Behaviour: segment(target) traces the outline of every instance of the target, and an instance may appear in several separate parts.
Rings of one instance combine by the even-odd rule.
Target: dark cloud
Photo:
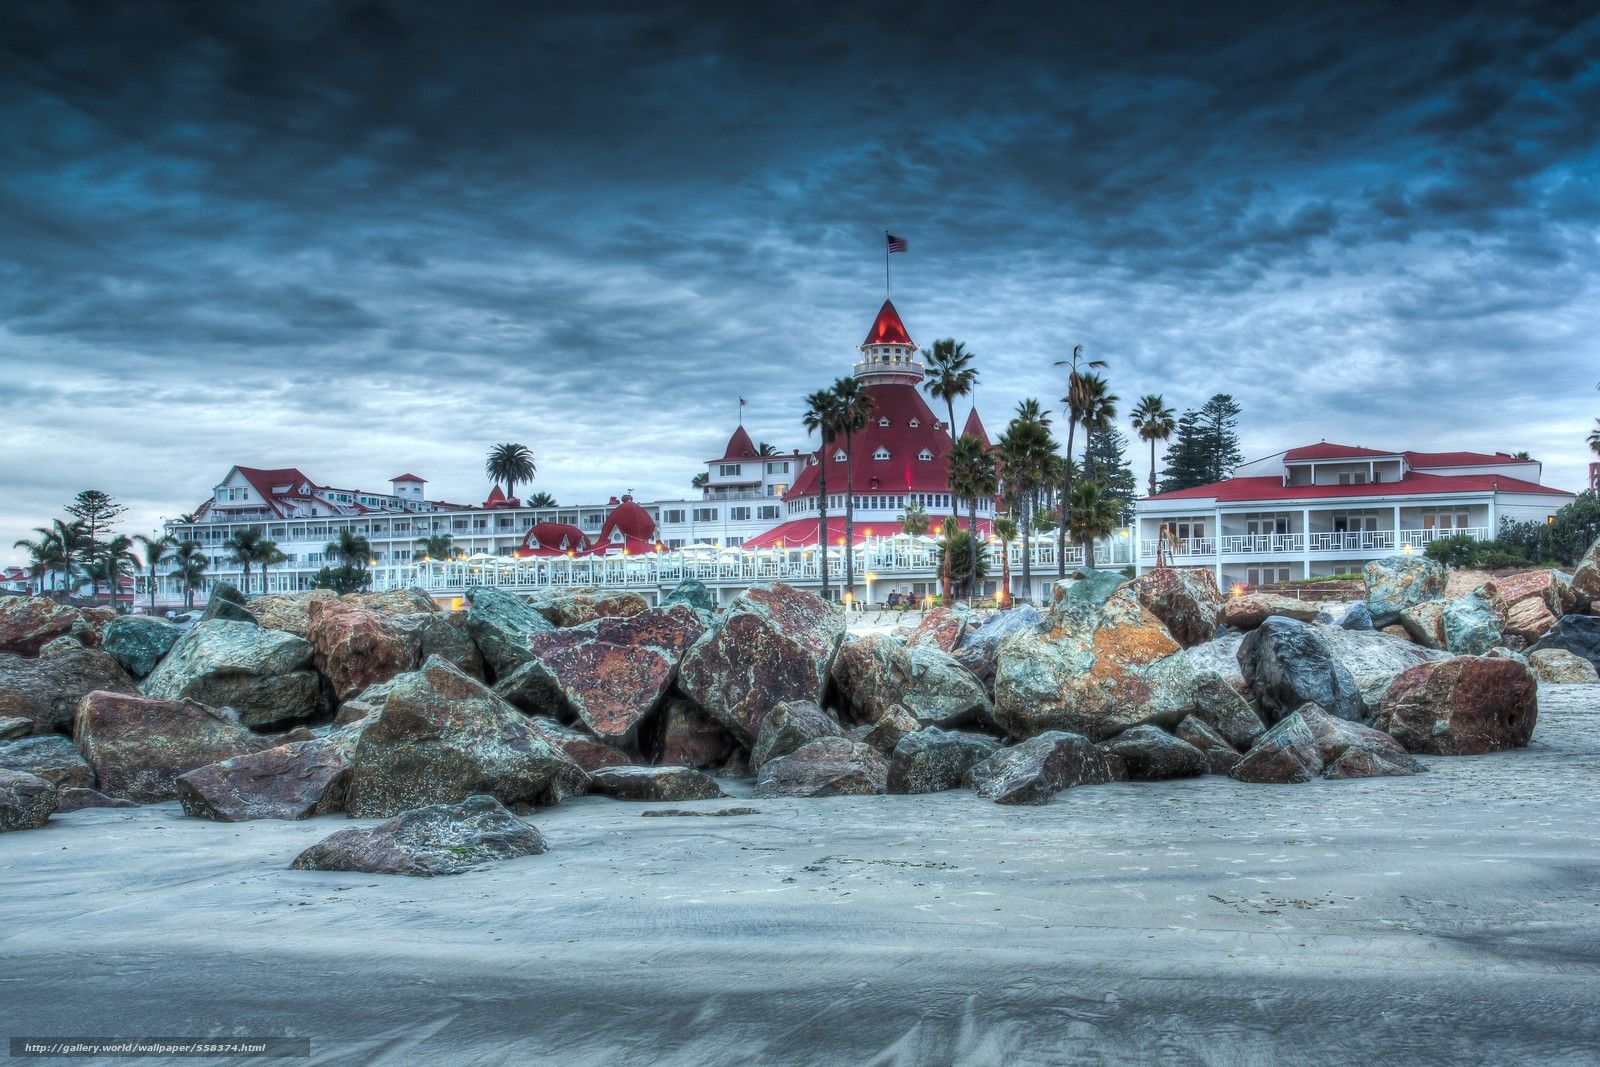
[[[886,5],[375,3],[111,4],[40,2],[0,8],[0,472],[5,544],[89,481],[131,498],[145,520],[187,509],[230,462],[297,463],[329,481],[376,483],[399,468],[425,468],[435,490],[464,499],[482,492],[481,451],[492,440],[523,439],[540,455],[541,483],[565,499],[677,491],[728,433],[741,394],[758,437],[799,444],[798,397],[846,370],[880,296],[882,227],[909,235],[913,252],[897,259],[897,297],[916,337],[961,336],[982,358],[981,401],[994,428],[1021,395],[1059,396],[1051,362],[1077,342],[1106,357],[1123,398],[1160,390],[1180,408],[1223,388],[1241,398],[1251,452],[1324,437],[1394,445],[1529,448],[1568,486],[1580,480],[1581,430],[1593,416],[1600,200],[1600,23],[1589,4]]]

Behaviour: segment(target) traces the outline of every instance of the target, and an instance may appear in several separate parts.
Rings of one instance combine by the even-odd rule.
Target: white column
[[[1302,510],[1303,578],[1310,578],[1311,574],[1310,523],[1309,524],[1310,508],[1305,506]]]
[[[1496,494],[1492,493],[1489,498],[1488,505],[1488,522],[1489,538],[1492,539],[1496,538],[1498,529],[1496,515]]]
[[[1401,550],[1401,506],[1397,503],[1393,507],[1394,521],[1394,534],[1393,551],[1397,553]]]
[[[1224,584],[1221,554],[1222,536],[1222,521],[1220,507],[1214,511],[1214,526],[1213,535],[1215,566],[1215,577],[1219,589],[1225,589]]]

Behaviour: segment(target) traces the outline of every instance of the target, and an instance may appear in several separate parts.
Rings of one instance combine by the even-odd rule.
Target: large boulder
[[[393,678],[381,708],[368,718],[356,748],[346,810],[354,818],[386,817],[422,805],[455,802],[477,793],[488,793],[506,803],[537,803],[569,767],[582,773],[569,758],[545,741],[523,715],[484,686],[445,661],[432,657],[419,670]]]
[[[135,802],[121,798],[111,797],[94,789],[77,786],[67,786],[58,789],[56,795],[56,813],[63,813],[90,808],[134,808],[140,806]]]
[[[58,788],[69,787],[93,788],[95,784],[94,772],[72,741],[60,735],[44,735],[24,738],[0,744],[0,770],[21,771],[43,778]]]
[[[858,739],[871,746],[888,758],[901,739],[908,734],[921,730],[924,724],[900,705],[893,705],[874,723],[859,728],[852,734],[859,733]]]
[[[890,756],[887,791],[896,794],[921,794],[960,788],[973,766],[994,754],[1000,747],[996,739],[984,735],[927,727],[901,737]]]
[[[0,652],[35,657],[44,644],[83,625],[83,614],[77,609],[43,597],[0,596]]]
[[[439,606],[429,593],[421,588],[410,588],[357,592],[343,595],[340,599],[359,608],[391,616],[405,616],[439,612]]]
[[[1242,758],[1240,752],[1224,738],[1220,732],[1195,715],[1189,715],[1179,723],[1174,732],[1176,736],[1198,750],[1205,756],[1208,773],[1220,775],[1229,774]]]
[[[1359,602],[1350,606],[1341,617],[1338,626],[1344,630],[1367,632],[1377,630],[1372,614],[1365,602]]]
[[[631,763],[627,755],[583,729],[573,728],[548,717],[530,716],[527,722],[541,738],[586,772],[591,773],[606,767],[625,766]]]
[[[341,701],[357,694],[372,684],[386,681],[417,666],[421,650],[421,638],[417,628],[402,624],[396,617],[359,605],[349,598],[311,602],[309,610],[310,623],[309,640],[314,649],[316,668],[327,678],[336,699]]]
[[[478,586],[465,591],[470,604],[467,617],[467,625],[485,660],[497,677],[508,674],[532,657],[527,645],[531,637],[555,628],[546,618],[514,594],[496,588]]]
[[[1447,572],[1440,564],[1419,554],[1399,554],[1370,561],[1362,568],[1368,606],[1376,625],[1380,627],[1399,621],[1402,612],[1407,608],[1444,595],[1448,580]]]
[[[706,631],[701,617],[690,607],[675,605],[618,617],[603,617],[587,623],[549,631],[529,637],[530,658],[497,683],[496,692],[511,703],[528,711],[570,721],[578,720],[603,739],[631,748],[637,748],[639,725],[660,706],[676,676],[683,653]]]
[[[1538,597],[1530,597],[1509,606],[1501,615],[1501,628],[1505,637],[1519,639],[1526,645],[1537,641],[1556,625],[1559,617]]]
[[[1048,731],[1011,747],[1000,749],[971,767],[969,776],[972,787],[980,797],[1009,805],[1038,805],[1047,803],[1057,793],[1076,785],[1105,783],[1122,779],[1126,773],[1120,762],[1113,759],[1082,735],[1060,731]]]
[[[1129,583],[1121,572],[1094,568],[1078,568],[1052,587],[1052,616],[1062,612],[1093,611],[1103,607],[1113,594]]]
[[[590,788],[592,793],[624,800],[654,802],[704,800],[727,796],[710,776],[699,770],[685,767],[663,766],[604,767],[590,775]]]
[[[683,658],[679,678],[679,688],[746,745],[753,743],[762,722],[776,705],[790,699],[821,703],[832,662],[846,630],[846,617],[842,609],[784,583],[750,588],[733,601],[718,618],[718,624],[699,639]]]
[[[884,794],[887,787],[888,765],[881,754],[868,745],[842,737],[823,737],[806,744],[788,755],[772,759],[761,767],[757,781],[756,796],[764,798],[787,797],[817,798],[844,795]]]
[[[429,876],[462,874],[492,861],[542,854],[549,847],[535,827],[521,821],[493,796],[473,795],[457,803],[440,803],[406,811],[370,829],[351,828],[337,832],[305,850],[293,862],[290,869]]]
[[[0,769],[0,832],[34,829],[44,826],[57,807],[57,789],[53,784],[35,775],[20,771]]]
[[[200,617],[200,622],[219,621],[241,622],[256,626],[259,620],[248,610],[246,597],[238,588],[227,582],[215,582],[209,591],[207,601]]]
[[[1528,649],[1529,653],[1546,649],[1560,649],[1568,651],[1587,660],[1600,669],[1600,615],[1583,615],[1569,614],[1562,617],[1546,635]]]
[[[1130,780],[1154,781],[1203,775],[1211,768],[1208,758],[1200,749],[1156,726],[1142,725],[1123,732],[1100,746],[1106,753],[1121,759]]]
[[[1292,619],[1272,616],[1245,637],[1238,651],[1240,669],[1268,722],[1275,723],[1310,701],[1347,720],[1361,720],[1367,709],[1351,672],[1333,656],[1317,627]]]
[[[100,650],[76,647],[35,659],[9,654],[0,654],[0,716],[27,719],[32,723],[30,732],[37,734],[69,732],[79,701],[88,693],[99,690],[129,694],[137,692],[133,681],[114,658]]]
[[[952,653],[959,645],[969,626],[975,623],[974,613],[963,605],[953,608],[940,606],[928,609],[906,637],[905,642],[908,646],[929,645],[947,653]]]
[[[1379,730],[1332,716],[1315,704],[1305,704],[1297,712],[1315,738],[1320,758],[1324,764],[1323,777],[1335,779],[1415,774],[1425,769],[1392,736]]]
[[[81,700],[72,730],[77,744],[94,771],[100,790],[109,795],[146,803],[177,798],[177,778],[188,771],[273,746],[275,740],[250,731],[226,715],[197,703],[95,691]]]
[[[1400,623],[1415,642],[1424,647],[1456,654],[1481,655],[1502,641],[1500,620],[1487,599],[1475,593],[1451,600],[1431,600],[1408,606],[1400,611]]]
[[[445,660],[475,679],[485,679],[485,661],[469,629],[467,610],[456,611],[420,612],[392,617],[394,624],[416,634],[419,644],[417,664],[434,655]]]
[[[554,590],[534,596],[528,605],[557,627],[579,626],[604,618],[628,618],[649,609],[648,601],[639,593],[630,591],[605,591],[590,587]]]
[[[1198,672],[1194,686],[1195,705],[1189,714],[1213,729],[1230,745],[1240,752],[1247,750],[1268,728],[1255,709],[1233,685],[1216,672]]]
[[[680,604],[689,607],[709,620],[716,610],[715,598],[708,587],[698,579],[685,578],[661,599],[660,606],[665,607]]]
[[[825,737],[838,737],[844,734],[838,723],[816,703],[808,700],[795,700],[782,702],[774,708],[763,721],[750,754],[751,769],[758,771],[767,762],[790,754],[812,741]]]
[[[1438,755],[1470,755],[1527,746],[1537,720],[1537,684],[1529,666],[1512,658],[1463,656],[1413,667],[1394,680],[1372,723],[1393,736],[1410,752]]]
[[[975,676],[933,641],[908,646],[888,634],[873,634],[843,643],[833,664],[832,676],[857,722],[877,722],[892,706],[902,706],[924,724],[952,725],[973,719],[991,721],[993,708],[990,698]]]
[[[1395,677],[1416,664],[1448,658],[1448,653],[1428,649],[1410,640],[1379,631],[1348,630],[1341,627],[1316,627],[1316,633],[1328,647],[1334,658],[1350,672],[1368,709],[1377,707]]]
[[[1529,664],[1539,682],[1550,684],[1600,684],[1600,675],[1594,664],[1571,652],[1561,649],[1546,648],[1531,652],[1528,656]]]
[[[163,620],[148,616],[127,615],[118,617],[107,624],[101,635],[101,649],[114,658],[133,678],[142,678],[151,673],[183,635],[182,629]]]
[[[953,654],[955,659],[969,670],[992,693],[999,646],[1007,638],[1015,632],[1038,630],[1043,624],[1043,618],[1035,607],[1027,604],[993,613],[980,626],[967,628]]]
[[[1481,590],[1502,620],[1502,629],[1507,636],[1521,637],[1525,642],[1533,643],[1543,636],[1571,605],[1570,584],[1561,580],[1551,569],[1536,569],[1497,577],[1486,583]]]
[[[1597,539],[1588,549],[1580,561],[1571,578],[1569,589],[1570,603],[1575,604],[1590,604],[1600,600],[1600,539]]]
[[[1250,631],[1261,625],[1268,617],[1277,616],[1308,622],[1315,621],[1323,609],[1319,603],[1276,594],[1260,593],[1248,593],[1229,596],[1224,603],[1218,619],[1219,623],[1240,631]]]
[[[1259,740],[1229,773],[1234,780],[1254,784],[1297,784],[1307,782],[1322,775],[1324,764],[1316,737],[1302,715],[1295,711],[1283,718]]]
[[[236,711],[242,724],[253,726],[309,717],[321,711],[320,678],[311,667],[314,651],[312,643],[286,632],[264,629],[254,623],[215,620],[196,623],[140,687],[146,696],[169,701],[190,700],[212,707],[227,707]]]
[[[660,718],[660,730],[654,744],[655,762],[661,765],[686,766],[702,770],[725,766],[737,747],[731,735],[718,723],[707,715],[692,702],[684,699],[669,699]]]
[[[226,822],[266,819],[296,820],[340,812],[343,808],[352,770],[352,760],[359,727],[332,732],[329,736],[294,742],[235,757],[186,772],[177,778],[177,796],[186,814]]]
[[[263,628],[285,631],[309,640],[310,634],[310,608],[313,603],[339,600],[338,594],[328,589],[315,589],[301,592],[266,594],[255,598],[250,604],[250,610]]]
[[[1163,623],[1181,646],[1188,647],[1209,641],[1214,634],[1224,600],[1211,570],[1160,568],[1144,573],[1130,582],[1129,586],[1144,607]]]

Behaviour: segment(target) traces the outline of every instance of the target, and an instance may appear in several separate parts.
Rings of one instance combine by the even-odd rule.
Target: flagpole
[[[889,231],[885,230],[884,235],[885,241],[884,245],[885,261],[885,280],[886,300],[891,298],[890,273]]]

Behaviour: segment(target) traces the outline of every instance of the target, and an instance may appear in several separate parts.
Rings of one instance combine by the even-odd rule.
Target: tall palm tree
[[[1055,366],[1069,368],[1067,393],[1061,400],[1067,407],[1068,416],[1067,465],[1061,469],[1062,480],[1059,507],[1058,545],[1057,562],[1058,578],[1065,578],[1065,561],[1067,501],[1071,491],[1073,471],[1070,461],[1072,456],[1075,428],[1088,402],[1085,383],[1085,370],[1103,368],[1107,365],[1105,360],[1083,361],[1083,345],[1076,345],[1069,360],[1056,361]]]
[[[899,520],[902,532],[908,536],[917,537],[924,536],[929,528],[929,518],[925,511],[920,505],[914,502],[907,505]]]
[[[994,519],[993,529],[1001,547],[1002,573],[1002,587],[1001,606],[1008,609],[1011,605],[1012,597],[1009,546],[1018,537],[1018,527],[1016,521],[1008,515],[999,515]]]
[[[210,562],[208,557],[201,552],[199,543],[191,540],[184,540],[177,545],[172,557],[177,566],[168,576],[179,579],[184,589],[186,609],[193,609],[195,593],[204,579],[206,569]]]
[[[847,596],[853,594],[854,582],[853,549],[853,472],[854,468],[853,435],[868,426],[874,407],[873,398],[857,377],[846,377],[836,380],[833,387],[835,399],[836,433],[842,433],[845,439],[846,468],[845,555]]]
[[[89,558],[89,544],[86,525],[80,520],[64,521],[56,518],[49,527],[35,527],[33,531],[40,535],[36,541],[18,540],[12,546],[30,551],[30,563],[45,565],[44,577],[60,574],[60,581],[53,584],[57,591],[72,594],[78,584],[79,564]]]
[[[1091,373],[1084,376],[1085,393],[1083,409],[1080,418],[1086,434],[1083,469],[1086,476],[1092,479],[1098,476],[1094,466],[1091,451],[1094,434],[1108,432],[1116,418],[1118,397],[1110,393],[1107,381],[1103,376]]]
[[[819,432],[821,442],[818,452],[818,545],[821,555],[821,594],[824,600],[830,599],[827,546],[827,495],[826,472],[829,459],[828,448],[833,439],[837,423],[836,409],[837,397],[831,390],[819,390],[807,396],[802,421],[808,432]]]
[[[453,556],[453,538],[449,533],[434,534],[418,539],[417,544],[423,551],[424,559],[448,561]]]
[[[779,455],[778,449],[773,445],[764,441],[759,443],[757,450],[757,455],[763,457],[767,457]]]
[[[984,442],[973,436],[963,435],[953,446],[949,455],[948,487],[958,500],[966,502],[969,510],[968,539],[970,559],[970,572],[975,578],[978,573],[977,558],[978,554],[977,511],[979,501],[985,497],[993,497],[998,490],[998,480],[995,458]],[[975,581],[969,589],[969,594],[977,587]]]
[[[1031,537],[1034,508],[1038,489],[1054,478],[1059,457],[1056,452],[1057,444],[1044,421],[1018,416],[1012,420],[998,444],[999,461],[1004,478],[1006,493],[1021,515],[1021,533],[1023,541],[1023,580],[1027,597],[1031,600]]]
[[[235,531],[222,547],[229,553],[228,560],[242,566],[242,592],[248,595],[250,591],[251,566],[259,557],[262,544],[265,538],[264,531],[258,527],[245,527]]]
[[[1587,443],[1589,448],[1598,456],[1600,456],[1600,419],[1596,419],[1596,428],[1587,435]]]
[[[1092,569],[1096,567],[1094,555],[1094,541],[1108,536],[1121,523],[1121,506],[1117,500],[1105,494],[1103,485],[1099,481],[1086,479],[1077,483],[1073,488],[1068,515],[1069,531],[1075,542],[1083,547],[1085,566]]]
[[[1018,403],[1016,409],[1016,417],[1036,421],[1048,427],[1050,423],[1051,416],[1049,411],[1043,408],[1037,398],[1026,398]]]
[[[13,547],[23,549],[29,553],[28,570],[30,577],[36,581],[38,594],[43,595],[48,579],[66,567],[65,557],[59,544],[46,530],[38,540],[18,539],[13,543]]]
[[[289,557],[280,550],[275,541],[265,540],[258,545],[258,561],[261,572],[261,585],[263,594],[269,593],[268,575],[269,567],[281,566],[289,561]]]
[[[150,613],[154,615],[159,568],[173,559],[173,548],[176,541],[171,535],[158,531],[152,534],[134,534],[134,541],[138,543],[144,566],[147,572]]]
[[[524,502],[524,507],[535,508],[552,508],[558,506],[556,499],[549,492],[541,491],[530,496]]]
[[[1157,489],[1156,443],[1168,441],[1176,426],[1175,415],[1172,409],[1165,404],[1163,396],[1158,394],[1145,394],[1131,413],[1131,423],[1141,439],[1150,442],[1149,494],[1154,495]]]
[[[487,455],[485,469],[488,476],[497,483],[503,484],[507,498],[514,496],[515,485],[519,483],[530,483],[537,472],[533,454],[526,446],[514,443],[502,443],[493,447]]]
[[[98,560],[90,564],[88,568],[93,581],[97,584],[103,581],[107,587],[111,602],[114,606],[122,579],[132,576],[141,562],[132,550],[134,541],[125,535],[117,535],[104,544],[101,548]]]
[[[709,483],[709,472],[702,471],[694,475],[691,480],[691,487],[695,489],[704,489]]]
[[[371,544],[367,538],[354,533],[349,527],[340,529],[337,539],[326,544],[325,555],[338,560],[343,565],[362,570],[366,569],[372,556]]]
[[[926,372],[923,388],[930,396],[944,401],[947,408],[947,428],[953,444],[957,435],[954,425],[954,400],[971,395],[979,379],[978,370],[971,364],[975,355],[965,350],[964,344],[949,338],[936,341],[931,348],[922,351]],[[950,578],[947,555],[943,578],[943,594],[946,604],[950,601]],[[958,515],[958,502],[952,493],[950,518],[954,520]]]

